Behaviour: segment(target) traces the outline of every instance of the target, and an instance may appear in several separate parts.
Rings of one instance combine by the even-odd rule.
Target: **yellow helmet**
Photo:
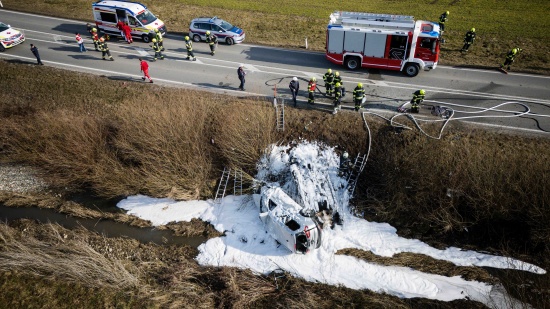
[[[97,32],[97,29],[96,28],[92,28],[92,32]]]
[[[316,81],[316,78],[315,77],[311,77],[311,81]]]
[[[446,11],[446,15],[449,15],[449,11]]]
[[[159,31],[159,29],[154,29],[154,30],[157,34]]]
[[[339,76],[339,72],[337,72],[339,71],[335,72],[335,76]]]
[[[335,82],[335,87],[340,87],[341,85],[338,81],[336,84]]]
[[[330,68],[326,71],[329,73],[332,73],[332,70]]]
[[[210,35],[210,31],[206,31],[206,35]]]
[[[357,86],[359,87],[363,87],[363,84],[362,83],[358,83]]]
[[[425,91],[426,90],[422,89],[418,92],[422,95],[425,95]]]
[[[185,36],[185,38],[184,38],[186,41],[189,40],[189,36]]]
[[[474,32],[475,32],[475,28],[471,28],[471,31]]]
[[[157,41],[156,38],[153,38],[152,41],[154,43],[158,42]]]
[[[512,53],[516,54],[518,52],[517,48],[514,48],[512,51]]]

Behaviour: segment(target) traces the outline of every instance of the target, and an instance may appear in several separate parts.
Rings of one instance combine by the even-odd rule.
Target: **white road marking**
[[[148,52],[142,48],[138,47],[133,48],[142,56],[150,56]]]
[[[156,78],[152,77],[155,80],[178,85],[211,90],[234,93],[235,94],[244,94],[257,96],[261,97],[266,95],[260,93],[256,93],[246,92],[229,89],[221,89],[216,87],[212,87],[201,85],[196,85],[189,83],[182,82],[165,79]],[[54,64],[58,66],[62,66],[97,72],[114,74],[118,76],[122,75],[131,77],[137,80],[141,80],[141,75],[136,75],[122,72],[118,72],[75,65],[51,61],[43,60],[43,62],[48,63]],[[548,132],[537,130],[507,126],[473,122],[471,123],[482,126],[496,127],[506,129],[539,133],[543,133],[548,134]],[[33,58],[20,56],[8,54],[0,54],[0,57],[10,57],[23,59],[35,62]],[[332,105],[329,103],[325,103],[321,105]],[[384,112],[388,112],[385,109]]]
[[[46,16],[29,13],[18,12],[3,9],[2,12],[27,16],[40,17],[38,18],[64,21],[68,21],[78,23],[86,24],[86,21],[74,20],[62,18]],[[438,65],[438,68],[450,70],[463,70],[476,72],[483,73],[489,73],[494,74],[498,73],[501,74],[503,73],[478,69],[462,68],[453,67],[449,66]],[[292,52],[309,54],[314,55],[324,55],[324,52],[308,51],[294,50],[275,47],[261,47],[267,49],[274,50],[279,50],[287,52]],[[525,77],[537,78],[550,79],[550,76],[520,73],[510,73],[510,75],[527,76]],[[244,44],[238,44],[242,46],[259,47],[261,46],[256,45]],[[37,30],[33,32],[38,32]]]
[[[55,42],[62,42],[61,37],[60,35],[54,35],[53,38]]]
[[[245,64],[244,68],[250,71],[251,72],[260,72],[262,71],[258,69],[254,66],[250,64]]]

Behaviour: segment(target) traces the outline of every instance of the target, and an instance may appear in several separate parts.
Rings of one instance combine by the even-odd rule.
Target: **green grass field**
[[[329,14],[336,10],[340,10],[407,15],[412,15],[419,19],[437,21],[441,13],[448,10],[450,14],[446,27],[446,44],[442,47],[440,63],[446,65],[468,66],[486,68],[498,66],[503,60],[505,55],[511,48],[521,47],[524,51],[513,65],[513,70],[546,74],[550,74],[550,53],[548,49],[550,38],[550,19],[546,16],[550,9],[550,1],[544,0],[503,1],[489,0],[472,0],[468,1],[452,0],[445,1],[433,0],[424,1],[404,0],[379,0],[367,1],[352,0],[340,2],[307,0],[303,1],[281,0],[276,3],[270,2],[246,0],[241,1],[185,0],[142,1],[150,10],[161,18],[167,25],[169,32],[187,33],[190,19],[200,16],[218,16],[243,28],[248,36],[245,42],[292,48],[304,48],[307,36],[309,49],[321,51],[325,47],[325,30]],[[20,0],[4,2],[4,8],[91,21],[91,3],[87,0]],[[476,28],[478,38],[467,55],[462,55],[459,51],[462,46],[464,33],[472,27]]]

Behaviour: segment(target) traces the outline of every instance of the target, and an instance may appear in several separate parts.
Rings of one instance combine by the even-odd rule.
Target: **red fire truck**
[[[415,21],[413,16],[380,14],[337,11],[331,14],[326,35],[326,58],[333,63],[344,65],[350,70],[354,70],[360,67],[371,68],[376,68],[401,71],[408,76],[413,77],[417,75],[421,69],[428,70],[436,68],[439,56],[439,45],[440,29],[437,23],[426,21]]]

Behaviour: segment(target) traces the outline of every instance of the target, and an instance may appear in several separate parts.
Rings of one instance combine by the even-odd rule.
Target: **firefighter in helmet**
[[[104,37],[101,37],[99,40],[99,48],[102,52],[102,59],[107,61],[106,56],[108,56],[110,61],[114,61],[113,57],[111,55],[107,44]]]
[[[99,40],[100,40],[98,35],[97,30],[96,28],[92,28],[91,33],[94,46],[96,51],[100,51],[99,46]]]
[[[413,97],[410,102],[411,104],[411,113],[418,113],[419,111],[419,106],[423,101],[425,97],[425,90],[423,89],[419,90],[418,90],[413,93]]]
[[[341,111],[341,107],[342,89],[341,84],[338,82],[335,83],[334,95],[335,95],[333,103],[334,103],[334,109],[333,114],[336,114],[340,109]]]
[[[165,49],[163,46],[163,38],[162,34],[157,27],[154,31],[155,32],[155,36],[154,39],[156,39],[157,43],[161,50],[162,51],[166,50]]]
[[[358,83],[356,87],[353,92],[355,106],[355,110],[358,111],[359,111],[363,102],[363,100],[365,96],[365,90],[362,83]]]
[[[514,61],[516,57],[522,50],[521,48],[515,48],[508,52],[508,53],[506,56],[505,62],[504,63],[500,65],[500,68],[504,70],[504,67],[507,66],[507,70],[510,70],[510,67],[511,65]]]
[[[334,75],[331,70],[330,67],[324,75],[323,78],[325,85],[326,90],[325,94],[328,96],[332,96],[334,84]]]
[[[334,84],[339,83],[342,85],[343,85],[342,80],[341,76],[340,78],[340,74],[337,70],[334,74]]]
[[[206,34],[206,41],[209,45],[211,51],[211,55],[214,56],[216,48],[218,43],[218,39],[216,35],[210,33],[210,31],[207,31]]]
[[[156,59],[159,58],[161,59],[159,60],[164,60],[164,56],[162,54],[162,48],[156,38],[153,38],[152,41],[153,45],[150,45],[153,49],[155,53],[154,57],[154,61],[158,60]]]
[[[195,58],[192,46],[192,42],[189,37],[190,36],[185,36],[185,46],[187,50],[187,60],[191,60],[196,61],[196,56]]]
[[[473,44],[474,41],[476,36],[475,29],[476,28],[471,28],[471,30],[466,33],[465,36],[464,40],[464,44],[461,50],[461,52],[467,52],[471,44]]]
[[[314,94],[316,86],[316,78],[312,76],[308,84],[308,104],[313,104],[315,103]]]
[[[439,20],[440,31],[442,34],[445,30],[445,24],[447,21],[449,15],[449,11],[447,11],[440,15]]]

